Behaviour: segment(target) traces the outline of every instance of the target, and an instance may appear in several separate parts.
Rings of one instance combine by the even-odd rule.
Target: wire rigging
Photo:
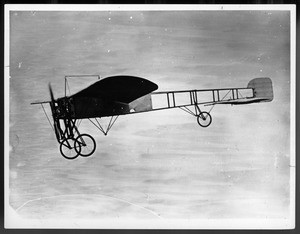
[[[42,108],[50,125],[54,132],[54,127],[53,127],[49,118],[42,103],[41,104]]]
[[[71,93],[68,80],[66,80],[67,87],[69,92],[69,96]]]
[[[111,116],[109,123],[110,124],[108,124],[106,129],[104,129],[100,122],[97,118],[94,118],[97,123],[97,124],[92,120],[89,118],[87,119],[95,126],[105,135],[107,135],[107,134],[109,131],[113,126],[117,119],[118,119],[119,115],[116,116]]]
[[[231,91],[230,89],[225,96],[221,99],[221,103],[225,98]],[[216,105],[212,105],[212,106],[208,112],[209,114],[215,106]]]
[[[243,98],[244,98],[242,94],[241,94],[239,90],[238,91],[239,95]]]

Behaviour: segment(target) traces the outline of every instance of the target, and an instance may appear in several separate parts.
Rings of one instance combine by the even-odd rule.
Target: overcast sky
[[[247,214],[241,207],[246,205],[236,198],[245,196],[251,207],[259,207],[269,215],[276,213],[273,217],[286,217],[288,210],[282,210],[289,202],[289,162],[290,54],[290,34],[289,11],[163,11],[149,12],[145,11],[123,12],[114,11],[100,12],[28,12],[13,11],[10,15],[10,139],[11,146],[10,161],[12,196],[11,205],[16,209],[29,199],[35,199],[34,195],[23,196],[24,191],[31,191],[30,179],[37,175],[21,176],[39,164],[40,179],[36,181],[35,190],[39,194],[67,194],[66,189],[46,180],[49,176],[55,180],[61,180],[60,176],[44,170],[41,165],[50,165],[65,176],[64,165],[68,165],[68,175],[72,176],[75,168],[85,175],[76,179],[78,193],[82,192],[85,181],[95,177],[108,178],[95,184],[104,183],[106,194],[111,194],[117,186],[125,198],[132,199],[121,186],[134,180],[131,190],[143,188],[148,194],[159,189],[165,192],[160,195],[161,203],[153,208],[163,216],[165,207],[170,207],[165,212],[166,217],[176,216],[176,206],[165,201],[173,197],[154,180],[156,170],[160,177],[174,185],[170,190],[183,190],[188,183],[189,194],[198,193],[193,177],[218,187],[205,187],[204,199],[212,200],[214,211],[206,212],[197,210],[197,205],[191,210],[183,197],[177,194],[173,201],[180,200],[189,217],[217,218],[243,216],[253,218],[264,216],[253,210]],[[93,135],[100,145],[92,159],[81,159],[74,162],[66,162],[59,154],[57,144],[41,108],[28,105],[34,100],[49,100],[47,86],[50,81],[56,98],[64,94],[64,76],[73,74],[98,74],[102,77],[117,75],[130,75],[143,77],[156,83],[159,87],[158,91],[169,90],[236,87],[246,87],[249,80],[258,77],[269,77],[273,80],[274,100],[270,103],[233,107],[229,106],[215,107],[212,112],[213,122],[205,131],[198,126],[194,118],[177,110],[120,117],[110,136],[104,137],[90,126],[83,126],[83,130]],[[114,178],[110,169],[94,172],[95,160],[99,160],[99,166],[107,163],[116,168],[115,180],[109,181],[111,188],[107,185],[109,178]],[[70,85],[73,92],[86,87],[92,80],[71,80]],[[182,178],[188,177],[190,181],[176,179],[173,168],[181,168]],[[89,168],[92,174],[84,174],[80,160]],[[161,172],[157,169],[159,164],[170,165]],[[220,211],[216,212],[216,201],[220,202]],[[139,177],[148,178],[145,183],[138,181]],[[271,201],[266,207],[264,202],[267,197]],[[151,155],[146,159],[142,156],[146,153]],[[145,164],[150,165],[144,173]],[[33,216],[32,210],[25,214]],[[132,177],[119,177],[128,174]],[[86,189],[95,188],[94,184]],[[193,158],[199,154],[202,158]],[[125,180],[120,185],[120,178]],[[69,183],[62,178],[63,183]]]

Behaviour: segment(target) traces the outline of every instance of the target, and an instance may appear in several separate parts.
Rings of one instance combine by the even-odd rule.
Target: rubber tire
[[[76,140],[75,140],[71,138],[67,138],[63,140],[60,144],[60,152],[63,157],[69,160],[72,160],[76,158],[80,155],[81,147],[78,151],[76,148],[74,149],[73,147],[73,149],[76,153],[76,155],[71,157],[68,156],[64,154],[63,147],[67,147],[63,144],[67,141],[71,139],[75,141],[70,144],[70,145],[75,147],[75,144]]]
[[[207,127],[211,124],[212,120],[212,119],[211,115],[207,112],[204,111],[202,112],[197,116],[197,120],[198,124],[202,127]],[[200,117],[202,119],[201,115],[204,114],[206,116],[206,120],[203,121],[207,121],[208,119],[208,123],[204,125],[205,124],[203,124],[199,121]]]
[[[88,134],[80,134],[75,140],[74,145],[76,153],[77,151],[77,143],[79,146],[80,152],[78,152],[79,155],[83,157],[88,157],[90,156],[95,152],[96,148],[96,143],[93,137]],[[82,152],[82,148],[86,146],[82,146],[80,142],[81,138],[82,137],[87,137],[91,139],[93,143],[93,147],[91,151],[89,153],[85,154]]]

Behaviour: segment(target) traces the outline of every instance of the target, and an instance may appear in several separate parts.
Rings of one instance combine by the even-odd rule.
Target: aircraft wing
[[[84,97],[85,98],[101,98],[109,101],[125,103],[127,104],[143,96],[152,92],[159,88],[156,84],[150,81],[143,78],[131,76],[111,76],[113,77],[108,77],[101,80],[78,92],[70,96],[75,99]]]

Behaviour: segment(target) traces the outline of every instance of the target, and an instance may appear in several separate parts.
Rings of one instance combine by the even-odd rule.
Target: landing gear
[[[76,127],[76,119],[64,119],[60,120],[55,118],[55,131],[57,139],[60,145],[59,147],[61,155],[65,158],[71,160],[75,159],[79,156],[86,157],[91,156],[95,151],[96,147],[96,143],[93,137],[87,134],[80,134],[79,130],[77,125]],[[60,127],[64,125],[64,130]],[[60,121],[63,121],[61,125]]]
[[[80,145],[77,149],[75,145],[76,141],[74,138],[65,138],[60,144],[60,149],[61,155],[67,159],[71,159],[70,160],[77,158],[80,155],[81,149]]]
[[[191,115],[197,118],[197,123],[198,121],[199,126],[203,127],[207,127],[211,124],[212,120],[212,118],[210,114],[210,110],[211,111],[213,107],[207,112],[205,111],[201,111],[200,107],[199,107],[197,95],[197,91],[190,91],[190,94],[191,104],[194,108],[194,110],[189,108],[189,105],[178,107],[181,109]]]
[[[198,124],[202,127],[207,127],[211,124],[212,120],[212,119],[211,115],[207,112],[204,111],[202,112],[197,116],[197,120]]]
[[[63,157],[70,160],[77,158],[78,156],[87,157],[92,155],[95,151],[96,147],[96,143],[93,137],[87,134],[80,134],[76,139],[74,138],[66,138],[60,142],[60,151]]]
[[[209,112],[203,111],[202,112],[197,104],[194,105],[195,109],[194,111],[190,109],[186,106],[181,107],[179,108],[197,118],[197,123],[198,121],[199,126],[203,127],[207,127],[211,124],[212,120],[212,118]]]
[[[91,155],[95,152],[96,148],[96,143],[93,137],[87,134],[81,134],[75,139],[74,146],[75,150],[79,155],[83,157],[87,157]]]
[[[77,119],[75,117],[74,107],[73,103],[72,98],[62,98],[55,100],[51,86],[49,85],[49,89],[51,100],[51,102],[49,102],[52,114],[53,120],[53,128],[57,140],[60,145],[59,147],[61,155],[65,158],[71,160],[76,159],[78,156],[87,157],[91,155],[95,152],[96,147],[96,143],[93,137],[87,134],[80,134],[78,128],[81,122],[81,120],[76,124]],[[50,120],[48,119],[50,124]]]

